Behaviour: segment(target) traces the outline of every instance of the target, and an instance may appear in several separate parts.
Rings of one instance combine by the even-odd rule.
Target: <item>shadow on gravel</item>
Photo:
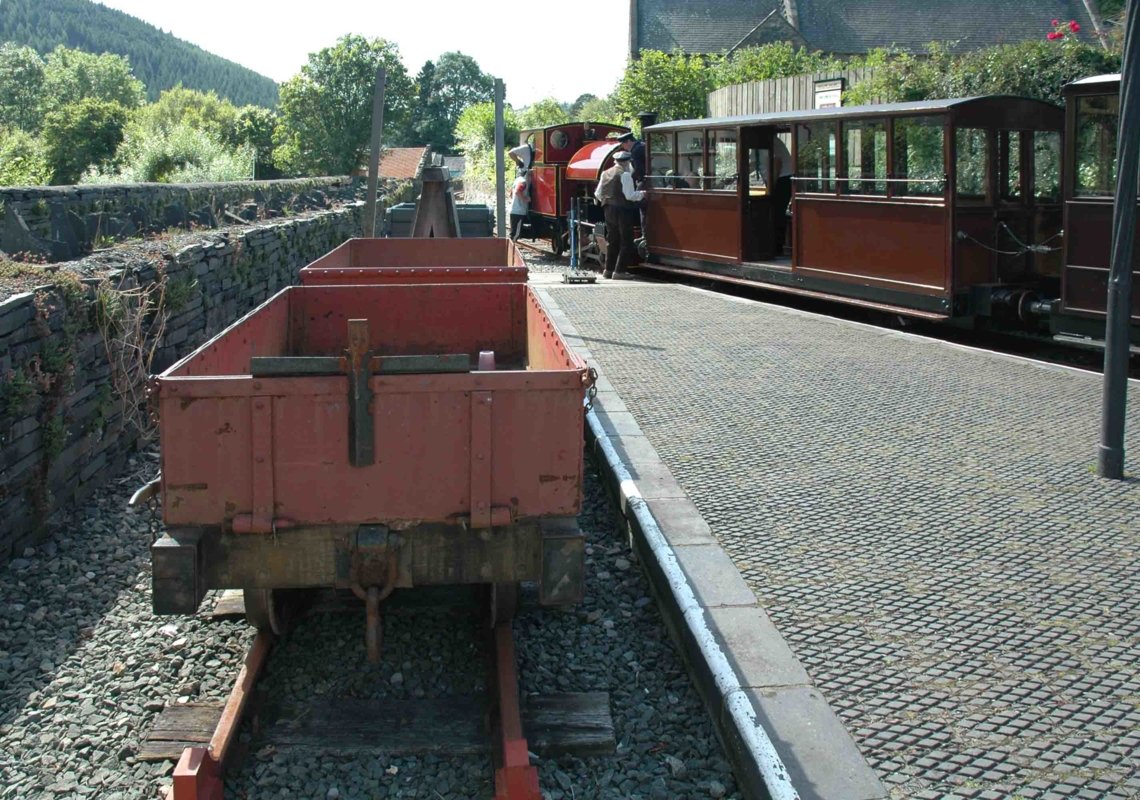
[[[139,455],[132,458],[127,472],[99,491],[82,509],[70,509],[53,525],[49,538],[0,567],[0,724],[10,723],[32,696],[53,680],[57,668],[94,635],[96,627],[122,591],[136,585],[143,570],[149,575],[149,546],[151,541],[146,517],[125,507],[130,494],[158,469],[150,457]]]

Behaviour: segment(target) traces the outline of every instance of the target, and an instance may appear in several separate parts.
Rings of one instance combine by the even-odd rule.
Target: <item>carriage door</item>
[[[1033,261],[1028,245],[1036,241],[1032,186],[1031,185],[1033,132],[1020,130],[998,130],[996,138],[997,174],[994,241],[996,278],[998,283],[1017,283],[1032,279]]]
[[[776,255],[775,206],[775,182],[771,179],[773,167],[773,143],[776,131],[770,127],[741,128],[740,139],[743,179],[740,183],[742,216],[742,260],[752,262],[772,259]]]

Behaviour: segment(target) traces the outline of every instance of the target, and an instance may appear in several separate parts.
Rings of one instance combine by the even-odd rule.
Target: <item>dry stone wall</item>
[[[0,251],[10,253],[34,253],[56,262],[80,257],[98,243],[121,240],[141,233],[196,226],[213,228],[243,218],[249,221],[330,206],[330,199],[348,199],[360,184],[348,176],[267,181],[189,184],[82,185],[77,186],[0,188]]]
[[[228,231],[209,233],[181,247],[135,246],[126,269],[96,278],[81,278],[82,270],[59,270],[53,284],[0,302],[0,561],[19,556],[41,536],[54,511],[87,498],[103,483],[121,472],[126,460],[149,434],[145,397],[146,374],[159,372],[279,290],[296,282],[298,269],[362,230],[363,203],[353,202],[339,208]],[[389,191],[388,203],[407,200],[410,186]]]

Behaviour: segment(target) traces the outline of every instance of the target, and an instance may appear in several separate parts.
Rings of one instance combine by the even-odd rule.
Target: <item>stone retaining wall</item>
[[[363,204],[356,201],[341,208],[203,236],[193,244],[159,255],[155,248],[138,247],[137,261],[129,269],[98,279],[77,279],[72,271],[55,272],[55,284],[0,302],[0,561],[19,555],[39,538],[53,512],[69,504],[85,500],[108,478],[117,475],[144,436],[132,420],[146,421],[145,404],[132,401],[143,396],[144,378],[113,367],[110,352],[121,358],[125,351],[107,331],[118,330],[136,304],[129,291],[149,290],[149,296],[160,305],[166,329],[158,342],[135,341],[142,346],[155,345],[151,372],[159,372],[280,289],[295,282],[300,268],[362,230]],[[388,202],[408,200],[410,185],[389,193]]]
[[[211,227],[236,222],[238,217],[250,221],[329,206],[329,198],[347,199],[353,195],[359,182],[347,176],[285,180],[190,184],[86,185],[54,187],[21,187],[0,189],[0,250],[9,254],[34,253],[53,261],[70,260],[90,251],[93,245],[104,241],[119,240],[141,233],[194,226]]]

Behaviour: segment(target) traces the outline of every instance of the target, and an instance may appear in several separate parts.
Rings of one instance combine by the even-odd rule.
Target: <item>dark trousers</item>
[[[632,263],[633,247],[634,243],[632,217],[629,209],[612,205],[606,205],[604,209],[607,246],[605,274],[612,274],[625,272],[627,267]]]
[[[510,214],[510,230],[509,235],[511,239],[516,240],[521,238],[524,223],[527,219],[527,214]]]

